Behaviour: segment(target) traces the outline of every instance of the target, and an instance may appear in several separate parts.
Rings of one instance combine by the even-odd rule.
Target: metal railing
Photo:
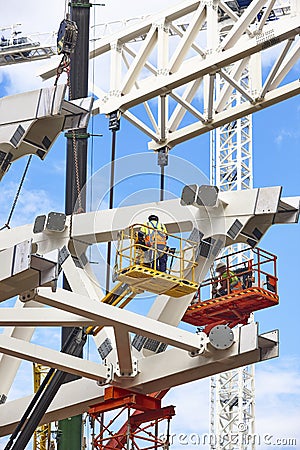
[[[162,232],[148,225],[138,224],[134,224],[127,229],[120,232],[118,241],[118,245],[116,255],[116,264],[115,268],[116,274],[120,273],[125,269],[138,265],[151,268],[158,272],[160,268],[159,259],[163,257],[166,259],[166,268],[165,272],[181,279],[188,279],[195,282],[195,268],[198,264],[196,260],[199,243],[167,233],[163,233],[166,237],[166,245],[159,243],[159,232]],[[146,233],[153,233],[154,237],[151,244],[147,244],[145,238],[142,234],[141,229],[146,229]]]
[[[273,293],[277,294],[277,256],[265,250],[258,248],[248,248],[220,257],[215,260],[216,265],[221,261],[226,268],[221,275],[215,275],[203,281],[200,286],[197,295],[197,299],[201,300],[201,290],[211,288],[206,294],[207,299],[213,297],[218,297],[253,287],[261,288]],[[250,258],[246,261],[240,262],[233,264],[230,262],[239,254],[244,252],[250,252]]]

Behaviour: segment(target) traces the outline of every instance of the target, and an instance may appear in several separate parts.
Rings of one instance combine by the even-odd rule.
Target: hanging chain
[[[56,80],[55,78],[54,86],[57,86],[58,81],[60,77],[63,72],[67,73],[68,78],[69,78],[70,66],[70,59],[69,55],[65,54],[64,54],[56,70]]]
[[[77,190],[78,204],[78,208],[77,213],[83,212],[81,197],[80,182],[79,169],[78,158],[77,147],[76,134],[75,130],[72,130],[72,135],[73,149],[75,168],[75,177]]]
[[[0,231],[4,230],[5,228],[10,229],[10,222],[12,217],[19,198],[27,173],[28,170],[32,159],[32,155],[30,155],[28,159],[27,163],[22,176],[19,186],[12,205],[8,218],[6,222],[3,227],[0,228]]]
[[[81,195],[80,182],[79,168],[78,157],[78,150],[76,136],[76,132],[73,128],[72,133],[72,140],[73,152],[75,168],[75,179],[77,191],[78,205],[77,213],[85,212],[84,211],[82,205]],[[71,80],[70,79],[70,71],[68,71],[68,79],[67,83],[69,88],[69,99],[72,100]]]
[[[76,131],[71,129],[72,135],[72,143],[74,160],[75,170],[75,179],[77,194],[78,202],[78,206],[77,213],[83,212],[80,184],[79,166],[78,161],[78,152],[76,136]],[[64,54],[60,63],[57,69],[57,74],[56,79],[54,85],[57,86],[58,81],[62,73],[65,72],[67,75],[67,83],[69,90],[69,99],[72,100],[72,94],[70,76],[70,58],[68,54]]]

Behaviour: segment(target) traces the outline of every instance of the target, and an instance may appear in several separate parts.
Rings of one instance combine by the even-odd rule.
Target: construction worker
[[[225,295],[234,291],[240,290],[242,287],[238,277],[233,271],[227,270],[226,264],[223,262],[219,262],[216,267],[217,276],[214,281],[213,285],[213,289],[212,291],[213,297],[219,297]],[[228,290],[228,278],[229,280],[229,293]]]
[[[149,257],[149,261],[152,267],[161,272],[166,272],[167,264],[167,251],[168,249],[166,245],[168,237],[166,228],[164,224],[160,223],[157,215],[151,214],[148,218],[148,222],[142,227],[140,231],[144,234],[145,238],[145,242],[146,246],[150,248]],[[146,254],[145,257],[145,264],[146,262]]]

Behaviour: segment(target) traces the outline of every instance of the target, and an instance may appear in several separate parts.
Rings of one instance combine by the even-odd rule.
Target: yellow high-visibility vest
[[[150,247],[154,246],[155,244],[158,245],[166,245],[167,239],[167,231],[165,225],[159,222],[154,222],[150,221],[145,224],[141,229],[141,230],[145,235],[145,243]],[[152,228],[147,228],[150,227]]]

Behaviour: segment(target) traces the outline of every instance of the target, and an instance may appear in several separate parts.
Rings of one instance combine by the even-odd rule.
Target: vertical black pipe
[[[116,130],[112,130],[112,137],[111,160],[110,182],[109,197],[109,209],[113,209],[114,205],[114,188],[115,170],[115,166],[116,144]],[[107,247],[107,260],[106,283],[106,294],[108,294],[110,285],[110,277],[111,255],[111,241],[109,241]]]
[[[71,20],[77,23],[78,31],[77,41],[74,53],[71,56],[70,75],[69,98],[71,100],[88,96],[88,77],[89,55],[90,1],[88,0],[72,0],[71,4]],[[87,175],[87,129],[76,130],[76,142],[78,178],[78,184],[76,178],[76,167],[74,155],[73,137],[67,137],[66,179],[65,200],[65,211],[67,215],[73,214],[75,206],[78,210],[78,189],[77,184],[81,191],[86,183]],[[59,427],[62,432],[58,446],[59,450],[65,450],[70,449],[72,444],[72,450],[81,450],[82,446],[82,429],[81,425],[82,419],[80,415],[68,420],[59,421]],[[86,194],[81,192],[80,199],[81,213],[86,210]],[[62,346],[71,332],[69,327],[62,327]],[[70,290],[67,280],[64,277],[63,284],[64,288]],[[68,377],[67,382],[76,379]],[[78,356],[82,357],[82,353]],[[72,438],[70,443],[70,435]]]
[[[164,185],[165,177],[165,173],[164,168],[166,167],[162,165],[161,167],[160,184],[160,201],[163,201],[164,199]]]

